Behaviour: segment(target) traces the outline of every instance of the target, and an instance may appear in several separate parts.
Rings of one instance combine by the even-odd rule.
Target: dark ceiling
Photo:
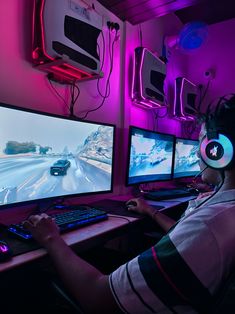
[[[179,18],[182,22],[184,24],[195,20],[199,20],[204,22],[209,25],[231,19],[235,17],[235,4],[234,0],[205,0],[200,3],[193,6],[182,9],[175,12],[175,13]]]
[[[209,25],[224,21],[235,17],[235,4],[234,0],[164,0],[98,0],[101,4],[123,21],[127,21],[132,24],[135,25],[160,16],[173,12],[179,17],[183,24],[193,21],[198,20],[202,21]]]

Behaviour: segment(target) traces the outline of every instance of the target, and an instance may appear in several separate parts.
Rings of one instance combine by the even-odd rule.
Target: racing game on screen
[[[113,146],[114,130],[114,126],[109,125],[92,123],[83,121],[73,120],[61,117],[22,110],[1,105],[0,108],[0,126],[1,130],[0,141],[0,171],[1,175],[0,188],[0,205],[36,200],[47,198],[88,193],[107,192],[111,190],[112,180]]]
[[[174,161],[174,178],[188,177],[197,175],[200,171],[199,163],[199,159],[197,155],[197,152],[199,148],[199,141],[195,140],[176,138],[175,158]]]
[[[172,135],[164,134],[135,127],[130,127],[129,152],[129,159],[127,179],[127,185],[130,185],[171,179],[172,173],[173,158],[174,136]]]

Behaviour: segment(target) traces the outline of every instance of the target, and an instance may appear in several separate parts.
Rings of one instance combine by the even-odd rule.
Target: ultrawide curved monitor
[[[170,180],[172,177],[173,163],[173,159],[174,141],[175,137],[172,135],[160,133],[143,129],[137,127],[131,126],[129,130],[129,142],[127,174],[127,178],[126,185],[132,185],[157,181]]]
[[[114,135],[115,127],[112,125],[77,120],[55,115],[28,110],[3,104],[0,104],[0,127],[1,131],[0,142],[0,171],[1,175],[0,186],[0,206],[17,204],[25,202],[81,195],[91,193],[112,192]]]
[[[173,176],[174,178],[178,178],[189,177],[197,175],[200,171],[199,163],[199,159],[197,155],[197,152],[199,148],[199,141],[197,140],[186,139],[180,138],[176,138],[175,154],[174,159],[174,172]]]

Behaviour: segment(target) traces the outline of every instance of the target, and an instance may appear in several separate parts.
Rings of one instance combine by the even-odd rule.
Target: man
[[[175,225],[176,221],[155,209],[141,198],[135,198],[127,201],[128,210],[133,211],[150,216],[162,229],[166,232]],[[217,188],[218,188],[222,180],[222,176],[220,171],[207,167],[205,163],[200,159],[201,179],[204,183],[212,185]],[[210,192],[200,193],[197,198],[190,201],[186,210],[185,214],[189,211],[196,207],[198,203],[202,201],[214,192]],[[205,128],[205,124],[203,122],[199,136],[199,142],[203,138],[206,132]],[[133,202],[136,203],[136,206],[130,205],[128,204],[133,204]],[[200,157],[200,153],[198,151],[198,157]]]
[[[114,313],[119,312],[139,314],[150,313],[192,313],[205,312],[213,305],[213,297],[235,264],[235,234],[234,230],[235,214],[235,166],[233,161],[227,168],[220,170],[222,182],[219,190],[209,197],[197,200],[193,207],[188,209],[186,213],[177,223],[167,220],[166,225],[167,234],[153,247],[119,268],[109,276],[103,275],[95,268],[78,257],[66,244],[60,236],[57,228],[52,219],[45,214],[32,216],[25,223],[25,227],[29,229],[34,237],[48,252],[63,282],[82,307],[85,313]],[[235,144],[235,133],[233,125],[235,118],[235,96],[229,100],[224,101],[222,108],[216,108],[216,114],[211,116],[216,126],[228,134]],[[141,200],[136,200],[137,204],[132,209],[138,211],[146,212],[157,221],[161,215]],[[203,179],[210,181],[209,176],[215,173],[208,168],[203,173]],[[203,125],[200,136],[202,142],[206,135],[207,131]]]

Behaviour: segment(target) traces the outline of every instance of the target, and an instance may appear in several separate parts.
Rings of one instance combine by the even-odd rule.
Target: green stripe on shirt
[[[212,297],[208,290],[202,284],[194,274],[179,253],[177,249],[170,239],[168,235],[161,239],[156,246],[140,255],[139,262],[141,271],[148,285],[155,294],[161,299],[163,303],[172,306],[189,304],[196,309],[203,310],[210,306],[213,301]]]

